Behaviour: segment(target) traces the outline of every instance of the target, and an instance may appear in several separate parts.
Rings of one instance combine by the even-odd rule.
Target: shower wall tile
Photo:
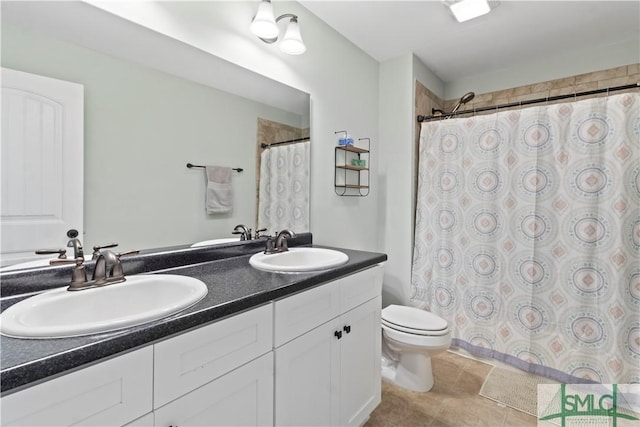
[[[551,89],[557,89],[571,87],[575,85],[576,84],[576,80],[575,76],[572,76],[564,78],[550,81],[549,80],[550,88]]]
[[[589,91],[598,89],[598,82],[591,82],[555,89],[548,92],[550,97],[554,96],[576,94],[574,93],[580,92]],[[566,100],[563,101],[566,102]]]
[[[521,102],[524,101],[532,99],[545,98],[549,96],[549,91],[547,90],[545,91],[535,92],[525,93],[527,94],[516,95],[509,97],[509,103]]]
[[[638,82],[638,76],[628,75],[623,76],[604,80],[598,81],[598,88],[604,88],[623,85],[630,84]]]
[[[624,65],[626,66],[622,66],[610,69],[587,73],[576,76],[576,83],[599,81],[610,79],[612,78],[626,76],[627,74],[628,66]]]
[[[477,94],[474,98],[473,103],[478,104],[494,102],[494,94],[492,93],[487,93],[483,94]]]
[[[519,102],[526,100],[564,95],[616,86],[636,83],[640,82],[640,63],[636,63],[604,70],[542,82],[480,94],[476,94],[475,98],[464,106],[465,110],[508,103]],[[449,111],[454,107],[458,99],[444,101],[445,110]]]
[[[547,81],[485,93],[477,93],[473,100],[461,107],[462,110],[471,110],[484,107],[562,95],[568,95],[580,92],[595,90],[609,87],[636,83],[640,82],[640,63],[636,63],[618,67]],[[416,82],[416,115],[431,115],[432,108],[444,109],[446,111],[451,111],[460,99],[442,100],[419,82]],[[488,111],[476,114],[489,114],[494,111]],[[566,100],[554,101],[554,103],[566,102]],[[602,95],[593,95],[593,97],[606,95],[606,93]],[[419,124],[416,134],[419,135]],[[518,106],[511,109],[521,108]]]
[[[546,81],[548,82],[544,82],[535,84],[528,86],[532,89],[530,93],[534,93],[538,92],[549,91],[552,87],[553,86],[551,81]]]

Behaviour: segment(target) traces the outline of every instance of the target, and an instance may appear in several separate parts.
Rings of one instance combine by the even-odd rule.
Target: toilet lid
[[[381,324],[383,328],[389,329],[413,335],[426,336],[441,336],[445,335],[449,333],[449,329],[447,328],[438,331],[426,330],[414,329],[405,327],[388,322],[382,319]]]
[[[448,325],[444,319],[434,314],[417,308],[397,305],[388,305],[382,312],[382,321],[390,327],[408,332],[415,331],[442,331],[447,329]]]

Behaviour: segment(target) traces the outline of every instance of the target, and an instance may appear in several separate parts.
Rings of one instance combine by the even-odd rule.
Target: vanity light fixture
[[[290,19],[285,32],[279,46],[282,51],[291,55],[300,55],[306,51],[306,47],[302,39],[297,15],[291,14],[281,14],[278,18],[274,18],[273,7],[270,0],[261,0],[256,14],[251,23],[250,28],[253,33],[264,42],[271,44],[277,41],[279,34],[278,22],[283,19]]]
[[[492,10],[487,0],[461,0],[459,1],[445,1],[445,3],[449,8],[458,22],[462,22],[487,14]]]

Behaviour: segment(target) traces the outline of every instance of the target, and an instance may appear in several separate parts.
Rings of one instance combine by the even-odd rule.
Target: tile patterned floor
[[[465,427],[470,426],[505,427],[535,427],[538,421],[535,417],[508,407],[503,407],[492,401],[479,395],[483,381],[493,366],[449,352],[445,352],[432,358],[435,386],[429,393],[416,393],[399,388],[383,381],[382,386],[382,402],[372,414],[364,427]]]

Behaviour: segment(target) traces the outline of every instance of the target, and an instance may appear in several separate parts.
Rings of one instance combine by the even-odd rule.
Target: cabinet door
[[[155,411],[155,425],[164,427],[171,426],[258,426],[273,425],[273,354],[271,352],[227,374],[160,408]]]
[[[316,328],[275,350],[275,426],[329,426],[338,424],[339,410],[339,340],[334,334],[339,328],[338,318]]]
[[[381,315],[381,297],[379,296],[345,313],[340,319],[344,337],[340,340],[341,348],[340,356],[341,360],[341,389],[340,426],[357,426],[363,423],[380,402],[381,398],[381,327],[380,323]]]
[[[153,348],[149,346],[65,375],[7,396],[0,399],[2,412],[1,424],[15,426],[115,426],[122,425],[150,412],[152,404],[152,376]]]
[[[268,352],[272,350],[273,334],[273,319],[272,303],[219,321],[195,330],[161,342],[155,345],[154,376],[154,408],[157,408],[183,395]]]

